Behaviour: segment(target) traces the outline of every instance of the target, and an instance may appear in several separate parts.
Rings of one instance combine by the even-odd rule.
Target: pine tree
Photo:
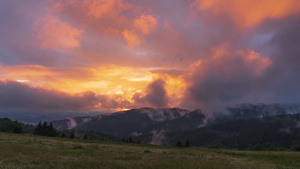
[[[43,136],[47,136],[48,134],[48,125],[46,121],[45,121],[42,126],[42,131],[41,135]]]
[[[50,123],[48,129],[48,131],[47,136],[54,137],[55,137],[59,134],[57,134],[57,130],[54,128],[52,123]]]
[[[128,140],[129,143],[133,143],[133,141],[131,137],[131,135]]]
[[[41,120],[36,127],[34,129],[34,135],[42,135],[42,125]]]
[[[74,131],[72,131],[70,135],[70,139],[74,139],[75,138]]]
[[[185,143],[185,147],[190,147],[190,143],[188,139],[187,139]]]
[[[182,143],[180,142],[182,141],[177,141],[177,144],[176,142],[175,147],[183,147]]]
[[[64,132],[61,134],[61,138],[65,138],[66,136]]]
[[[88,140],[88,137],[86,133],[85,133],[83,138],[84,140]]]
[[[13,128],[14,133],[22,133],[23,131],[22,125],[19,123],[17,122],[19,121],[15,121],[13,122],[14,124],[14,130]]]

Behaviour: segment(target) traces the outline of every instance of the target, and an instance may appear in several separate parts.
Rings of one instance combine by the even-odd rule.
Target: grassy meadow
[[[0,168],[9,169],[21,169],[40,168],[47,169],[54,168],[58,169],[62,168],[73,169],[77,168],[124,169],[156,169],[160,168],[167,169],[255,169],[295,169],[300,168],[300,152],[274,151],[244,151],[217,149],[197,148],[177,148],[162,146],[144,145],[112,142],[90,141],[43,137],[30,135],[6,134],[0,132]]]

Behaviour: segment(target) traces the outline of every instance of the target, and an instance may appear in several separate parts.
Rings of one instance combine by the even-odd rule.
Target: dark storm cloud
[[[155,106],[160,107],[166,106],[168,102],[168,98],[167,93],[164,87],[165,86],[165,82],[163,80],[159,79],[149,84],[149,85],[147,89],[147,95],[145,97],[146,100],[150,103]]]
[[[71,110],[75,111],[82,110],[88,108],[97,104],[99,99],[95,94],[91,92],[87,92],[79,95],[71,95],[61,92],[32,87],[26,85],[21,83],[10,81],[5,82],[0,82],[0,106],[1,110],[16,111],[32,110],[37,111],[56,111]]]
[[[264,90],[268,91],[271,97],[268,99],[278,102],[298,103],[300,98],[300,62],[300,15],[296,15],[290,19],[288,23],[276,32],[270,42],[270,46],[272,47],[272,55],[274,62],[270,70],[266,75],[263,83],[267,86]]]
[[[300,25],[299,14],[287,20],[280,22],[278,21],[273,23],[270,22],[269,31],[273,32],[272,38],[266,42],[268,43],[266,50],[272,63],[265,69],[259,73],[254,72],[260,67],[259,64],[264,62],[257,62],[249,67],[245,61],[248,57],[243,56],[243,53],[236,51],[237,46],[231,46],[231,51],[227,50],[219,59],[209,59],[203,61],[186,80],[191,82],[188,87],[183,101],[181,106],[194,107],[199,107],[207,109],[209,111],[214,111],[232,104],[245,103],[286,103],[299,104],[300,96],[300,40]],[[259,60],[262,61],[266,57],[260,56]],[[274,27],[274,23],[278,24],[278,27]],[[264,29],[268,26],[265,23]],[[286,25],[282,26],[283,22]],[[213,58],[213,56],[208,57]]]
[[[252,92],[254,90],[256,81],[259,79],[249,68],[245,63],[240,55],[234,54],[226,54],[221,58],[216,60],[214,59],[205,61],[205,62],[195,69],[191,76],[188,76],[187,81],[191,82],[187,89],[186,93],[186,97],[183,101],[183,104],[192,104],[190,105],[182,105],[189,107],[193,105],[197,108],[208,109],[210,110],[221,106],[230,104],[237,101],[242,98],[248,93]]]
[[[143,95],[139,93],[134,94],[132,99],[137,103],[137,106],[141,105],[145,106],[150,105],[148,106],[160,107],[164,107],[168,105],[169,100],[167,92],[165,89],[165,81],[161,80],[163,79],[158,79],[149,84],[146,91],[146,95],[145,96],[141,96]]]

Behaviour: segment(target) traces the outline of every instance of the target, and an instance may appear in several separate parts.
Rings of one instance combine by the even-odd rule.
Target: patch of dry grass
[[[254,152],[230,150],[221,150],[201,148],[173,148],[161,146],[143,145],[129,144],[109,142],[101,142],[63,139],[57,138],[50,138],[28,135],[24,135],[6,134],[0,133],[0,168],[16,168],[20,169],[35,168],[93,168],[116,169],[139,169],[143,168],[150,169],[166,168],[175,169],[187,168],[192,169],[232,169],[236,168],[251,169],[267,169],[300,168],[300,163],[298,160],[300,157],[300,153],[296,152]]]

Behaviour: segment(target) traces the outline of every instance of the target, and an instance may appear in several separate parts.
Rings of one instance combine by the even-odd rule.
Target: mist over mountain
[[[126,111],[113,113],[96,116],[69,118],[69,119],[54,121],[52,122],[55,127],[60,130],[65,129],[86,130],[90,130],[99,132],[117,137],[125,137],[138,135],[142,135],[156,129],[159,130],[163,129],[167,131],[173,131],[193,129],[202,124],[205,117],[206,116],[200,112],[202,111],[191,111],[183,109],[175,108],[156,109],[152,108],[142,108],[140,109],[134,109]],[[193,123],[189,123],[193,120]]]
[[[231,107],[227,107],[224,111],[216,113],[209,121],[214,123],[218,123],[237,120],[245,120],[261,118],[277,115],[290,114],[295,114],[300,113],[300,109],[299,105],[281,104],[247,104],[243,103],[245,104],[239,104]]]
[[[278,136],[274,142],[280,142],[280,138],[290,138],[290,131],[297,133],[300,125],[300,119],[298,118],[300,111],[299,106],[293,105],[269,104],[241,104],[227,108],[221,113],[220,112],[214,116],[207,116],[200,110],[190,110],[175,108],[166,108],[162,109],[146,108],[136,109],[94,116],[78,117],[61,120],[52,121],[53,125],[59,130],[69,129],[98,132],[120,138],[125,137],[131,137],[144,143],[149,144],[159,144],[174,145],[179,140],[189,139],[193,145],[201,146],[210,145],[216,145],[233,147],[236,145],[227,143],[234,137],[245,139],[244,133],[250,136],[256,138],[249,141],[244,144],[239,143],[237,148],[245,148],[246,145],[255,143],[255,141],[263,139],[258,137],[263,137],[264,134],[271,133],[272,136]],[[284,144],[289,146],[290,142]],[[299,137],[295,134],[295,138]],[[238,142],[242,140],[238,139]]]
[[[25,111],[15,112],[5,111],[1,112],[0,110],[0,116],[9,118],[13,120],[16,120],[23,123],[31,124],[35,125],[41,121],[47,121],[49,122],[55,120],[64,119],[72,117],[76,117],[85,115],[88,116],[93,116],[106,113],[106,112],[62,112],[53,112],[43,113],[32,111]]]
[[[241,149],[262,148],[266,148],[272,150],[279,148],[291,148],[294,143],[298,143],[300,139],[300,113],[296,114],[286,114],[269,116],[256,119],[242,120],[238,120],[221,123],[218,123],[207,126],[193,130],[187,131],[181,132],[183,131],[165,133],[164,138],[160,144],[175,145],[178,140],[184,141],[188,139],[193,146],[207,146],[229,148]],[[149,137],[138,138],[147,142],[151,142],[152,140],[151,136],[147,136]]]

